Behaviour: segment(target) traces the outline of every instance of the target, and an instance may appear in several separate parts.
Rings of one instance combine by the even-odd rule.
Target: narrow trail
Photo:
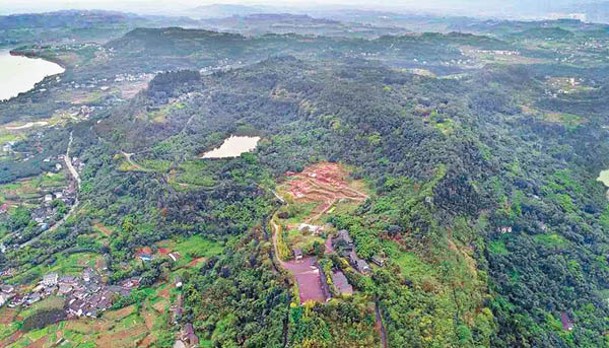
[[[269,236],[268,226],[271,225],[271,237],[274,248],[269,252],[272,264],[276,272],[281,272],[280,267],[284,270],[286,269],[281,266],[281,261],[278,255],[276,246],[275,237],[276,230],[279,226],[273,221],[273,217],[274,217],[278,209],[276,209],[271,215],[270,221],[264,225],[264,230],[265,238],[268,242]],[[285,348],[289,346],[289,317],[290,313],[291,303],[288,303],[287,308],[286,315],[283,320],[283,330],[282,334],[283,342],[283,347]],[[291,285],[286,277],[284,279],[286,288],[290,289]],[[281,200],[282,204],[286,204],[284,200],[280,198],[273,189],[273,193]],[[279,265],[276,263],[279,262]]]
[[[375,299],[375,311],[377,326],[381,337],[382,347],[384,348],[388,348],[387,337],[386,330],[382,320],[382,317],[378,299]]]
[[[281,227],[273,220],[275,219],[271,219],[270,222],[272,229],[272,240],[275,257],[280,266],[285,270],[287,270],[286,263],[282,260],[281,260],[279,251],[277,243],[277,234],[282,232],[281,231]]]
[[[273,195],[283,204],[286,204],[286,202],[283,197],[282,197],[274,190],[272,190]]]

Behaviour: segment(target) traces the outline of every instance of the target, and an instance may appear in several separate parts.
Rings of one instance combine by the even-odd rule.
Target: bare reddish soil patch
[[[128,316],[132,314],[135,310],[135,305],[130,305],[132,306],[125,307],[114,311],[108,312],[105,313],[104,318],[110,320],[115,321],[119,321]]]
[[[33,342],[26,347],[30,348],[44,348],[47,341],[47,337],[41,337],[41,338]]]
[[[168,305],[168,302],[166,301],[159,301],[152,306],[154,310],[158,312],[159,313],[163,313]]]
[[[143,317],[146,327],[149,329],[147,330],[152,330],[154,326],[154,324],[156,313],[152,313],[152,312],[147,310],[143,312]]]
[[[335,251],[333,246],[332,243],[332,239],[329,235],[324,244],[325,244],[325,254],[331,254]]]
[[[7,347],[17,341],[23,336],[23,332],[19,331],[17,331],[14,333],[9,337],[0,342],[0,347]]]
[[[153,345],[156,341],[157,340],[156,337],[151,334],[148,334],[138,345],[138,347],[152,347]]]
[[[12,323],[16,316],[17,312],[15,309],[9,308],[5,308],[3,312],[4,312],[3,315],[0,315],[0,324],[7,325]]]
[[[315,216],[309,220],[313,220],[324,214],[337,202],[341,200],[349,200],[359,202],[363,201],[368,197],[366,193],[362,192],[353,186],[348,180],[348,173],[340,164],[324,162],[307,167],[302,173],[287,173],[290,178],[286,185],[287,191],[295,200],[309,203],[311,202],[320,204],[314,210]]]
[[[101,258],[98,258],[95,263],[95,267],[97,270],[101,270],[105,268],[106,267],[105,260]]]
[[[161,291],[160,291],[158,295],[162,298],[169,299],[170,297],[169,289],[167,288],[166,288]]]
[[[188,264],[188,267],[193,268],[191,267],[195,267],[202,263],[206,261],[206,258],[203,257],[195,259]]]

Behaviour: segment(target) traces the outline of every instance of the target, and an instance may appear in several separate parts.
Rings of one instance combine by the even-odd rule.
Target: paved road
[[[75,168],[73,167],[71,158],[69,154],[70,154],[71,147],[73,142],[73,132],[71,132],[70,135],[69,141],[66,153],[64,157],[64,161],[69,171],[73,178],[77,183],[78,184],[78,188],[80,188],[81,180],[79,175]]]

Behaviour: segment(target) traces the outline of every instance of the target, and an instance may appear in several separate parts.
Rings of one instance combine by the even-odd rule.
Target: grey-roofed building
[[[42,284],[45,286],[50,287],[56,286],[58,282],[59,277],[57,273],[50,273],[43,276]]]

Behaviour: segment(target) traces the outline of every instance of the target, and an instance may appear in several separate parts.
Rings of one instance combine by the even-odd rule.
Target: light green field
[[[606,186],[609,187],[609,170],[604,170],[603,172],[602,170],[597,180],[601,182]]]
[[[176,173],[170,176],[170,182],[174,187],[181,188],[179,187],[186,188],[191,185],[193,186],[212,187],[216,184],[214,177],[209,174],[208,164],[203,161],[198,160],[196,161],[189,161],[181,163]]]
[[[194,236],[176,244],[174,250],[180,253],[184,258],[189,256],[193,258],[202,257],[209,257],[218,255],[222,253],[224,249],[224,247],[218,243],[204,238],[200,236]]]
[[[205,258],[220,255],[224,251],[224,247],[221,243],[210,240],[198,235],[186,239],[176,240],[168,240],[162,241],[156,244],[159,248],[165,248],[172,252],[176,252],[180,254],[180,257],[175,267],[180,268],[187,266],[196,259]]]
[[[286,242],[290,248],[294,249],[296,248],[301,249],[306,252],[308,250],[313,250],[313,243],[317,242],[324,245],[325,241],[323,238],[309,234],[306,235],[298,230],[289,230]]]
[[[543,234],[535,235],[534,240],[539,243],[548,248],[563,248],[567,246],[568,242],[565,238],[555,233],[553,234]]]

